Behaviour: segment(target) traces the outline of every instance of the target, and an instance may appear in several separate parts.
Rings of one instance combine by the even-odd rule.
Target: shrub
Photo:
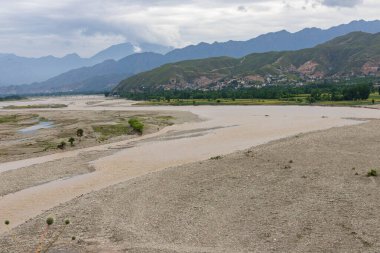
[[[66,145],[66,143],[67,142],[63,141],[61,143],[57,145],[57,149],[58,148],[62,150],[65,149]]]
[[[377,171],[375,170],[370,170],[367,174],[368,177],[377,177]]]
[[[7,225],[11,224],[10,223],[9,220],[5,220],[4,224]]]
[[[218,160],[223,158],[220,156],[214,156],[216,157],[212,157],[209,159],[214,160]]]
[[[46,224],[49,226],[53,224],[54,223],[54,219],[51,217],[50,217],[46,219]]]
[[[68,141],[72,147],[73,146],[74,146],[75,139],[72,137],[71,136],[68,140]]]
[[[77,129],[76,135],[79,137],[82,137],[84,133],[84,130],[82,129]]]
[[[144,128],[144,124],[137,119],[135,118],[133,118],[128,121],[128,122],[133,129],[141,134],[142,134]]]
[[[54,221],[53,218],[48,218],[46,221],[47,224],[45,232],[41,238],[44,240],[41,240],[39,246],[35,252],[48,253],[51,248],[55,242],[57,242],[60,237],[64,232],[66,228],[70,223],[70,220],[66,219],[64,222],[64,225],[61,230],[56,233],[55,234],[55,235],[46,246],[47,247],[43,247],[43,242],[46,237],[47,233],[47,229],[48,229],[50,225],[52,225]]]

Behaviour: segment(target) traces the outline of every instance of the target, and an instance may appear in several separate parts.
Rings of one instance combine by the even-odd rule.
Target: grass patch
[[[64,104],[37,104],[35,105],[26,105],[18,106],[12,105],[3,107],[3,109],[37,109],[54,108],[64,108],[68,106]]]
[[[13,123],[18,121],[17,116],[18,115],[6,115],[4,116],[0,116],[0,123]]]
[[[92,130],[93,129],[95,133],[97,133],[101,135],[100,140],[105,140],[111,137],[115,137],[132,133],[132,129],[128,125],[122,124],[115,124],[111,125],[96,125],[92,126]]]
[[[41,147],[43,152],[50,150],[52,150],[56,149],[57,145],[55,143],[48,141],[41,141],[43,142],[38,142],[39,146]]]

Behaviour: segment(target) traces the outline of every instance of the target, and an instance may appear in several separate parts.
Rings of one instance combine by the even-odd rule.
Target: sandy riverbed
[[[103,101],[98,98],[85,98],[81,100],[65,98],[61,103],[69,101],[69,107],[57,111],[71,110],[101,111],[99,110],[152,111],[181,111],[190,112],[200,117],[203,121],[193,122],[170,126],[155,134],[144,136],[136,140],[109,144],[106,149],[101,148],[96,150],[108,150],[113,147],[119,147],[120,151],[108,154],[99,159],[90,159],[94,172],[71,177],[64,180],[59,180],[24,189],[0,198],[0,219],[11,219],[13,227],[40,214],[45,210],[60,205],[59,209],[55,209],[51,212],[61,215],[59,210],[67,208],[87,209],[80,202],[86,203],[81,197],[72,202],[67,202],[76,197],[89,193],[85,199],[91,199],[97,194],[112,191],[108,188],[98,193],[90,193],[123,182],[128,185],[140,180],[135,178],[170,167],[186,164],[196,161],[201,161],[215,156],[224,155],[277,139],[306,132],[363,123],[351,118],[380,118],[380,111],[376,110],[353,108],[297,107],[293,106],[281,107],[270,106],[266,107],[243,107],[239,106],[223,107],[214,107],[210,106],[200,107],[130,107],[130,103],[117,100],[109,100]],[[22,170],[25,165],[43,166],[48,163],[64,157],[48,156],[11,163],[0,164],[0,168],[4,171],[15,170]],[[179,193],[186,182],[165,179],[161,190],[165,192],[169,190],[166,185],[177,186]],[[163,252],[177,252],[176,247],[186,246],[186,241],[178,244],[156,246],[152,248],[163,247]],[[202,165],[194,164],[184,170],[190,173],[209,168]],[[194,243],[190,243],[188,250],[179,250],[179,252],[194,252],[205,251],[209,246],[200,250]],[[211,165],[219,164],[227,171],[231,163],[220,164],[223,160],[204,162]],[[285,151],[289,156],[294,153],[301,160],[298,154],[302,148],[292,150],[291,146],[287,146]],[[145,246],[136,252],[155,252],[149,250],[150,246],[144,242]],[[210,244],[209,252],[218,252],[219,246]],[[68,154],[65,157],[75,157],[81,154],[80,150]],[[91,241],[91,233],[85,236],[86,231],[81,231],[80,235]],[[342,139],[347,131],[343,130],[335,137]],[[131,204],[132,199],[125,202],[121,199],[121,206]],[[81,213],[82,217],[89,214],[76,209],[75,213]],[[126,238],[123,233],[120,240],[126,245]],[[191,195],[191,201],[196,203],[198,197]],[[143,185],[138,184],[137,188],[144,192]],[[115,199],[122,196],[115,190]],[[135,198],[126,191],[125,197]],[[103,223],[97,225],[107,230],[110,226],[102,227]],[[152,174],[146,177],[154,177],[162,174]],[[226,190],[234,191],[234,186],[230,190],[227,183]],[[275,156],[267,149],[268,156]],[[203,181],[209,181],[206,173]],[[144,202],[148,209],[153,207]],[[151,202],[156,205],[160,206],[160,202]],[[76,226],[83,226],[81,220]],[[141,209],[128,209],[134,212]],[[93,240],[102,242],[99,237]],[[95,201],[101,206],[102,201]],[[207,226],[207,219],[202,226]],[[227,248],[220,244],[220,249]],[[127,225],[125,219],[121,223]],[[307,163],[306,155],[303,162]],[[165,209],[156,211],[162,213]],[[115,227],[116,232],[121,229]],[[243,166],[242,170],[249,169]],[[161,196],[158,190],[157,197]],[[147,251],[141,250],[145,247]],[[198,236],[194,234],[194,239]],[[171,236],[170,232],[167,238]]]
[[[60,223],[68,217],[72,223],[50,252],[158,252],[162,253],[183,252],[378,252],[380,248],[379,239],[380,235],[378,213],[380,209],[379,179],[366,177],[366,173],[373,168],[380,168],[379,120],[364,124],[332,129],[288,138],[225,156],[217,160],[209,160],[172,168],[130,180],[74,199],[48,211],[14,230],[0,240],[4,252],[25,252],[34,247],[43,228],[44,218],[52,216]],[[52,227],[49,237],[60,229],[60,224]]]

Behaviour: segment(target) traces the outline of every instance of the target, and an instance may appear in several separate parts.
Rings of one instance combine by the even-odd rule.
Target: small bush
[[[11,224],[10,223],[9,220],[5,220],[4,224],[7,225]]]
[[[218,160],[223,158],[220,156],[214,156],[216,157],[212,157],[209,159],[214,160]]]
[[[77,129],[76,134],[78,137],[82,137],[84,133],[84,130],[82,129]]]
[[[133,129],[141,134],[142,134],[144,128],[144,124],[137,119],[135,118],[133,118],[128,121],[128,122]]]
[[[62,150],[65,149],[66,145],[66,143],[67,142],[63,141],[61,143],[57,145],[57,149],[58,148]]]
[[[52,217],[48,217],[50,218],[47,218],[46,223],[48,226],[52,225],[54,223],[54,219]]]
[[[377,177],[377,171],[375,170],[371,170],[367,173],[367,177]]]

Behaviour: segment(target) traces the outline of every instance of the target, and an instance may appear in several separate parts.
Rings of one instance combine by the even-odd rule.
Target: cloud
[[[247,12],[248,11],[245,6],[238,6],[237,10],[238,8],[238,11],[243,12]]]
[[[203,41],[207,42],[233,40],[246,40],[264,33],[286,29],[290,31],[296,31],[306,27],[319,27],[324,28],[343,23],[347,23],[355,19],[378,19],[378,11],[380,4],[378,0],[367,0],[361,4],[358,0],[237,0],[190,0],[186,1],[176,0],[64,0],[57,1],[45,0],[18,0],[16,1],[3,1],[0,10],[0,53],[15,53],[28,56],[38,56],[51,54],[59,56],[69,53],[76,52],[83,56],[89,56],[111,45],[128,41],[136,45],[145,42],[181,47],[191,44],[195,44]],[[353,7],[357,8],[329,8],[332,7]]]
[[[323,0],[322,3],[324,5],[334,7],[353,7],[363,3],[363,0]]]

